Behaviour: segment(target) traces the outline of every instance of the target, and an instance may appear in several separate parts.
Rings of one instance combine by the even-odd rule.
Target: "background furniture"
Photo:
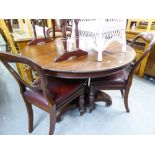
[[[17,49],[14,41],[13,40],[13,39],[5,22],[3,19],[0,19],[0,28],[2,32],[5,39],[9,45],[11,50],[11,53],[18,55],[19,53],[18,49]],[[32,83],[34,79],[33,78],[32,72],[30,68],[23,64],[18,64],[17,62],[17,69],[23,80],[29,83]]]
[[[49,27],[47,31],[47,36],[49,36],[50,38],[51,34],[51,32],[54,39],[58,37],[62,37],[62,29],[61,31],[62,28],[60,20],[62,19],[52,19],[52,23],[54,23],[50,26],[47,27]],[[71,36],[72,26],[72,20],[70,19],[66,19],[67,23],[66,28],[66,33],[69,38]],[[51,22],[49,19],[48,22]]]
[[[74,36],[75,45],[76,45],[74,50],[69,50],[68,46],[66,45],[68,44],[67,41],[68,40],[67,35],[67,20],[65,19],[61,19],[60,21],[61,25],[62,37],[63,45],[64,49],[63,54],[55,59],[55,62],[63,61],[68,59],[74,56],[74,57],[76,56],[78,57],[83,56],[88,54],[89,53],[85,51],[80,49],[79,46],[79,28],[78,30],[79,19],[75,19],[73,20],[75,24],[75,38]]]
[[[5,51],[10,52],[11,50],[6,38],[4,33],[2,29],[0,27],[0,38],[1,36],[0,45],[0,51]]]
[[[42,38],[48,37],[46,35],[46,33],[47,29],[51,27],[52,25],[52,20],[48,19],[47,20],[43,19],[42,20],[36,19],[38,20],[32,19],[34,20],[28,19],[18,19],[18,23],[19,23],[18,27],[13,29],[14,30],[13,33],[11,33],[15,42],[16,42],[19,48],[19,50],[21,50],[31,41],[38,38],[40,40]],[[42,39],[45,40],[47,39]]]
[[[136,37],[136,35],[140,34],[142,32],[154,32],[155,30],[155,19],[128,19],[128,22],[126,32],[126,37],[128,42],[131,42],[132,39]],[[155,69],[154,60],[153,58],[155,57],[154,48],[152,48],[152,51],[146,56],[144,60],[139,67],[136,72],[137,72],[138,76],[143,77],[145,73],[149,75],[151,75],[155,76]],[[138,40],[136,46],[134,47],[136,50],[137,55],[137,59],[139,59],[148,46],[148,43],[146,43],[142,40]]]
[[[145,70],[145,74],[155,78],[155,51],[154,53],[155,49],[155,46],[154,46],[151,51],[149,55]]]
[[[27,109],[29,124],[29,132],[33,132],[33,112],[32,105],[34,105],[43,110],[49,113],[50,117],[50,125],[49,134],[53,134],[55,126],[56,120],[57,115],[60,115],[60,110],[65,106],[75,99],[80,96],[79,100],[80,114],[82,115],[84,111],[84,92],[85,82],[77,80],[68,80],[51,77],[49,78],[45,75],[44,70],[38,65],[30,60],[20,56],[16,56],[11,54],[5,53],[0,53],[0,59],[5,66],[10,72],[14,77],[18,83],[20,87],[21,94],[24,100]],[[28,65],[38,74],[39,78],[39,79],[35,81],[31,84],[26,83],[10,65],[9,63],[23,63]]]
[[[44,19],[41,20],[41,25],[43,33],[43,36],[42,37],[38,37],[37,35],[36,26],[35,27],[37,20],[33,19],[31,19],[33,29],[34,37],[32,40],[32,41],[29,42],[28,45],[33,45],[43,42],[49,42],[53,40],[54,39],[51,39],[51,37],[47,35],[46,24],[46,20]],[[52,33],[53,31],[52,37],[54,37],[55,40],[55,34],[53,33],[55,33],[53,29]]]
[[[12,53],[15,54],[19,54],[21,49],[22,50],[26,46],[28,45],[26,44],[32,40],[33,40],[34,36],[33,28],[32,27],[31,20],[29,19],[21,19],[15,20],[15,22],[14,24],[14,20],[8,20],[0,19],[0,28],[3,35],[3,36],[9,45]],[[19,73],[22,77],[23,80],[29,83],[32,83],[37,77],[32,72],[31,68],[26,65],[22,64],[17,64],[17,68]],[[52,20],[49,20],[50,22],[46,23],[47,26],[51,26],[52,24],[53,23],[49,24]],[[37,37],[42,38],[42,34]],[[37,34],[38,31],[34,33]],[[42,27],[40,27],[41,29],[42,31]],[[43,30],[45,31],[44,28]],[[39,30],[40,32],[40,29]]]
[[[18,19],[16,24],[12,24],[11,26],[11,22],[9,19],[10,23],[9,26],[11,27],[12,31],[10,31],[11,35],[12,35],[15,42],[17,43],[19,50],[22,50],[26,46],[28,42],[32,41],[33,39],[37,37],[39,39],[45,36],[47,37],[51,37],[55,39],[57,37],[62,37],[61,29],[61,25],[59,25],[57,21],[59,21],[60,20],[52,19],[33,19],[32,21],[35,20],[32,25],[31,19]],[[71,34],[71,26],[67,27],[67,36],[70,36]],[[42,30],[42,26],[44,27]],[[35,37],[34,35],[35,33]],[[45,22],[42,22],[43,21]]]
[[[149,43],[149,45],[147,49],[146,49],[138,60],[132,64],[132,67],[129,71],[123,70],[120,71],[106,77],[101,78],[97,78],[97,79],[91,81],[90,92],[91,99],[90,102],[91,109],[95,108],[94,107],[95,93],[95,91],[102,90],[120,90],[122,94],[123,97],[124,95],[124,104],[127,112],[129,112],[128,101],[128,96],[132,82],[134,71],[135,73],[136,69],[142,62],[155,44],[155,34],[151,33],[142,33],[137,36],[132,40],[131,45],[132,46],[134,47],[135,42],[139,39],[143,39],[144,41]]]

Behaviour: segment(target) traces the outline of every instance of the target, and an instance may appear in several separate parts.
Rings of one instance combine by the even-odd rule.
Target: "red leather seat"
[[[128,76],[128,74],[125,70],[121,70],[123,71],[120,71],[114,74],[107,76],[103,78],[99,78],[95,79],[95,83],[94,84],[92,79],[92,85],[95,84],[95,86],[101,86],[102,85],[106,87],[106,85],[115,85],[122,84],[120,85],[126,84]]]
[[[49,91],[56,103],[58,108],[64,99],[68,96],[69,96],[84,86],[83,82],[81,83],[80,81],[74,80],[68,80],[60,79],[52,77],[48,77],[48,87]],[[27,101],[34,103],[39,103],[44,105],[48,105],[48,103],[43,94],[43,91],[41,90],[34,90],[27,88],[26,87],[26,91],[24,93],[24,97],[25,97]],[[40,82],[40,80],[35,83],[39,84]]]

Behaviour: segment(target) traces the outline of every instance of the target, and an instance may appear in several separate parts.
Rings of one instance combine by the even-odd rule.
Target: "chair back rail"
[[[142,39],[147,43],[149,44],[142,55],[134,64],[129,74],[128,78],[128,82],[130,81],[131,83],[133,75],[137,68],[142,62],[147,55],[149,53],[151,49],[155,44],[155,33],[147,32],[144,33],[141,33],[135,37],[132,41],[130,45],[131,47],[132,45],[132,48],[138,39]]]
[[[53,105],[54,103],[54,102],[51,95],[50,94],[48,88],[47,90],[48,81],[47,83],[47,78],[43,70],[40,66],[28,59],[24,57],[7,53],[2,53],[4,52],[0,53],[0,59],[5,66],[13,76],[15,78],[18,83],[20,87],[22,92],[24,92],[26,90],[26,86],[27,87],[34,90],[42,90],[45,98],[49,101],[47,102]],[[40,80],[40,83],[35,85],[27,83],[23,80],[15,70],[11,67],[9,63],[18,63],[18,64],[20,63],[25,64],[29,66],[30,66],[33,71],[37,72],[37,74]]]

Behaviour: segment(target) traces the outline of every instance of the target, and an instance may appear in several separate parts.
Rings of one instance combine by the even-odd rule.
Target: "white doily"
[[[79,30],[79,45],[80,49],[85,50],[91,49],[95,49],[97,51],[103,51],[113,40],[120,42],[122,45],[122,51],[126,51],[126,38],[125,34],[126,24],[126,19],[80,19],[78,26]],[[75,43],[75,25],[73,21],[72,33],[71,38],[71,42],[74,43]]]

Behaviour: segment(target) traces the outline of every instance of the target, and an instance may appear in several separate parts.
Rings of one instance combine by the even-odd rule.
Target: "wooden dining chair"
[[[33,105],[49,113],[50,117],[50,125],[49,134],[53,134],[55,126],[57,114],[59,114],[62,108],[63,108],[68,105],[68,104],[74,100],[79,97],[79,104],[80,114],[82,115],[84,112],[84,95],[85,81],[71,80],[62,79],[53,77],[47,77],[43,70],[40,66],[28,59],[24,57],[10,54],[8,53],[0,53],[0,59],[1,61],[13,76],[16,80],[19,85],[21,94],[25,102],[26,107],[27,109],[29,126],[28,131],[31,133],[33,130],[33,112],[32,105]],[[22,80],[22,79],[18,73],[11,67],[10,63],[20,63],[28,65],[36,72],[37,72],[39,79],[35,81],[31,84],[29,84]]]
[[[56,19],[51,19],[51,24],[52,22],[51,26],[52,25],[49,29],[48,27],[47,34],[47,36],[50,37],[51,35],[52,32],[53,39],[60,37],[62,37],[63,36],[62,31],[62,26],[60,21],[60,26],[57,22]],[[70,35],[71,37],[72,25],[68,25],[67,23],[66,30],[66,34],[69,38]]]
[[[42,23],[40,27],[41,29],[42,27],[43,35],[44,36],[38,37],[36,29],[36,25],[38,20],[34,19],[32,19],[31,22],[32,22],[32,26],[34,35],[34,39],[27,44],[30,45],[35,45],[42,42],[46,42],[45,43],[53,41],[53,38],[47,35],[46,28],[46,20],[45,19],[41,19],[41,23]]]
[[[90,93],[90,99],[89,103],[90,109],[93,109],[95,105],[94,102],[95,98],[94,93],[95,95],[95,91],[102,90],[120,90],[122,95],[123,98],[124,96],[124,104],[127,112],[130,112],[128,105],[128,97],[131,85],[132,85],[132,81],[134,73],[135,72],[137,67],[139,66],[155,44],[155,34],[153,33],[145,32],[147,33],[142,33],[138,35],[132,40],[131,45],[133,48],[138,39],[143,39],[148,45],[141,57],[136,61],[133,62],[131,66],[127,69],[126,70],[122,70],[111,75],[105,77],[94,79],[91,80]]]

